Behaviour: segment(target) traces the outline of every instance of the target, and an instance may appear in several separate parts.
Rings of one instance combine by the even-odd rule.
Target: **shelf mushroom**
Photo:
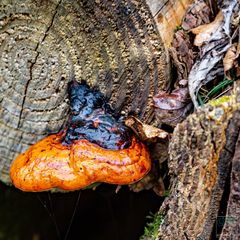
[[[81,189],[96,182],[104,182],[114,184],[129,184],[138,181],[147,174],[151,167],[150,157],[146,146],[135,138],[119,119],[114,116],[112,110],[101,93],[96,90],[90,89],[85,83],[81,84],[73,80],[69,85],[69,94],[71,110],[70,116],[65,129],[59,133],[51,135],[33,145],[25,152],[19,155],[13,162],[10,170],[10,174],[13,184],[18,188],[24,191],[31,191],[35,192],[49,190],[55,188],[68,191]]]

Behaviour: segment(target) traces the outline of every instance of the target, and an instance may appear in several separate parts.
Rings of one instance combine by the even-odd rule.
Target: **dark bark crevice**
[[[33,61],[27,63],[31,63],[29,65],[29,71],[30,75],[29,79],[26,83],[23,97],[22,101],[21,108],[19,115],[18,123],[17,124],[17,128],[21,127],[20,126],[22,116],[23,108],[24,110],[24,105],[26,98],[28,90],[28,87],[30,82],[33,78],[33,69],[35,64],[36,64],[38,57],[40,53],[38,50],[40,45],[43,44],[43,43],[47,36],[52,26],[56,15],[58,11],[59,6],[62,2],[62,0],[60,0],[58,4],[57,4],[55,9],[51,20],[49,25],[44,33],[42,40],[37,42],[36,46],[34,50],[36,53],[36,55]]]

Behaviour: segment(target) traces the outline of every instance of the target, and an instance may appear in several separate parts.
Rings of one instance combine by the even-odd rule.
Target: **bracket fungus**
[[[81,84],[75,81],[69,82],[70,115],[67,123],[65,129],[56,134],[51,135],[33,145],[25,152],[19,155],[12,164],[10,171],[10,175],[13,183],[16,187],[24,191],[43,191],[55,188],[68,191],[81,189],[95,182],[103,182],[115,184],[127,184],[135,182],[141,179],[151,169],[151,163],[149,154],[145,145],[136,139],[129,130],[113,113],[113,111],[106,101],[103,95],[96,90],[90,88],[84,83]]]

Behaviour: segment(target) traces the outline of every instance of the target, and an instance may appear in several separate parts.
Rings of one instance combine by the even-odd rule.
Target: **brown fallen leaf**
[[[176,68],[177,74],[177,78],[174,85],[177,89],[178,82],[182,79],[187,79],[190,71],[194,63],[196,55],[196,50],[194,50],[194,46],[192,41],[192,37],[188,30],[198,27],[200,25],[209,23],[211,20],[213,11],[212,10],[212,3],[207,0],[195,0],[187,10],[184,17],[182,21],[181,27],[174,33],[171,47],[169,49],[169,53],[173,64]]]
[[[158,118],[159,122],[167,124],[174,127],[178,123],[184,120],[191,111],[192,109],[192,105],[188,89],[187,87],[183,87],[181,88],[175,89],[172,93],[168,93],[164,91],[161,91],[156,95],[153,98],[154,106],[157,119]]]
[[[240,12],[238,12],[234,13],[234,15],[232,21],[233,27],[239,27],[240,21]],[[240,5],[240,2],[239,3]]]
[[[145,124],[140,121],[140,120],[133,116],[129,116],[125,121],[126,126],[130,127],[136,134],[141,140],[146,141],[146,140],[151,141],[155,141],[159,138],[161,139],[165,139],[169,134],[169,133],[161,129]]]
[[[147,190],[152,189],[158,196],[163,196],[165,192],[164,184],[162,178],[162,172],[158,170],[161,169],[160,165],[168,159],[168,150],[169,138],[170,134],[160,129],[143,123],[134,116],[130,116],[125,120],[125,124],[129,127],[138,135],[141,140],[149,141],[149,149],[151,153],[152,166],[150,171],[144,178],[137,182],[129,185],[130,190],[134,192],[139,192],[143,190]]]
[[[159,196],[164,196],[164,195],[166,192],[165,185],[162,177],[160,176],[157,182],[157,184],[156,182],[153,188],[153,191]]]
[[[165,178],[167,173],[163,174],[160,170],[159,169],[158,163],[153,161],[152,168],[149,174],[139,181],[135,183],[128,185],[130,190],[134,192],[139,192],[143,190],[148,190],[152,189],[158,196],[164,196],[165,192],[166,194],[165,187],[164,178]]]
[[[227,72],[231,69],[235,67],[238,67],[238,63],[237,58],[239,57],[240,51],[240,43],[235,43],[229,48],[225,55],[223,60],[224,68],[224,72],[227,77],[231,79],[231,77]]]
[[[206,24],[210,22],[211,12],[211,8],[209,4],[209,1],[195,0],[194,2],[189,9],[188,9],[182,22],[182,26],[184,30],[189,30],[193,28],[195,28],[203,24]]]
[[[191,32],[195,34],[196,34],[195,40],[194,41],[194,45],[199,47],[203,45],[205,43],[209,41],[214,32],[222,25],[224,18],[222,11],[219,11],[219,12],[213,22],[212,22],[208,24],[201,25],[195,28],[191,29]]]
[[[190,41],[190,38],[186,31],[182,30],[178,30],[174,35],[172,46],[169,50],[170,55],[173,63],[176,68],[177,72],[177,82],[174,84],[177,85],[179,80],[183,79],[187,79],[189,73],[194,62],[195,54],[194,56],[193,45]]]
[[[156,183],[156,178],[155,174],[151,171],[149,174],[139,181],[135,183],[128,185],[130,190],[134,192],[139,192],[143,190],[148,190],[152,188],[153,188]]]
[[[236,75],[239,80],[240,77],[240,67],[237,67],[236,71]]]
[[[134,192],[139,192],[143,190],[148,190],[152,189],[158,196],[164,196],[166,192],[165,185],[162,177],[160,175],[158,178],[152,173],[150,173],[141,180],[135,183],[129,185],[129,189]]]
[[[234,14],[240,11],[240,5],[238,0],[230,0],[219,3],[220,12],[216,18],[213,23],[206,25],[200,26],[193,31],[197,34],[196,40],[196,45],[200,45],[200,51],[199,55],[192,68],[189,74],[188,79],[189,92],[192,100],[194,104],[195,108],[199,107],[199,103],[197,99],[198,93],[200,88],[216,78],[216,76],[222,76],[224,73],[222,63],[223,58],[226,52],[232,44],[232,37],[235,31],[232,27],[231,21],[234,16]]]

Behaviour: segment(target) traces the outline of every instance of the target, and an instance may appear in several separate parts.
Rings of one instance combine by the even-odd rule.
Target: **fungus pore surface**
[[[10,174],[13,184],[18,188],[24,191],[44,191],[54,188],[58,188],[62,190],[75,190],[83,188],[95,182],[103,182],[115,184],[128,184],[139,180],[150,170],[151,164],[149,154],[145,145],[136,139],[129,130],[118,117],[113,114],[113,111],[102,94],[95,89],[91,89],[84,83],[81,84],[75,81],[71,81],[68,88],[70,103],[70,115],[65,128],[58,133],[47,137],[33,145],[25,152],[19,155],[13,162],[10,170]]]

